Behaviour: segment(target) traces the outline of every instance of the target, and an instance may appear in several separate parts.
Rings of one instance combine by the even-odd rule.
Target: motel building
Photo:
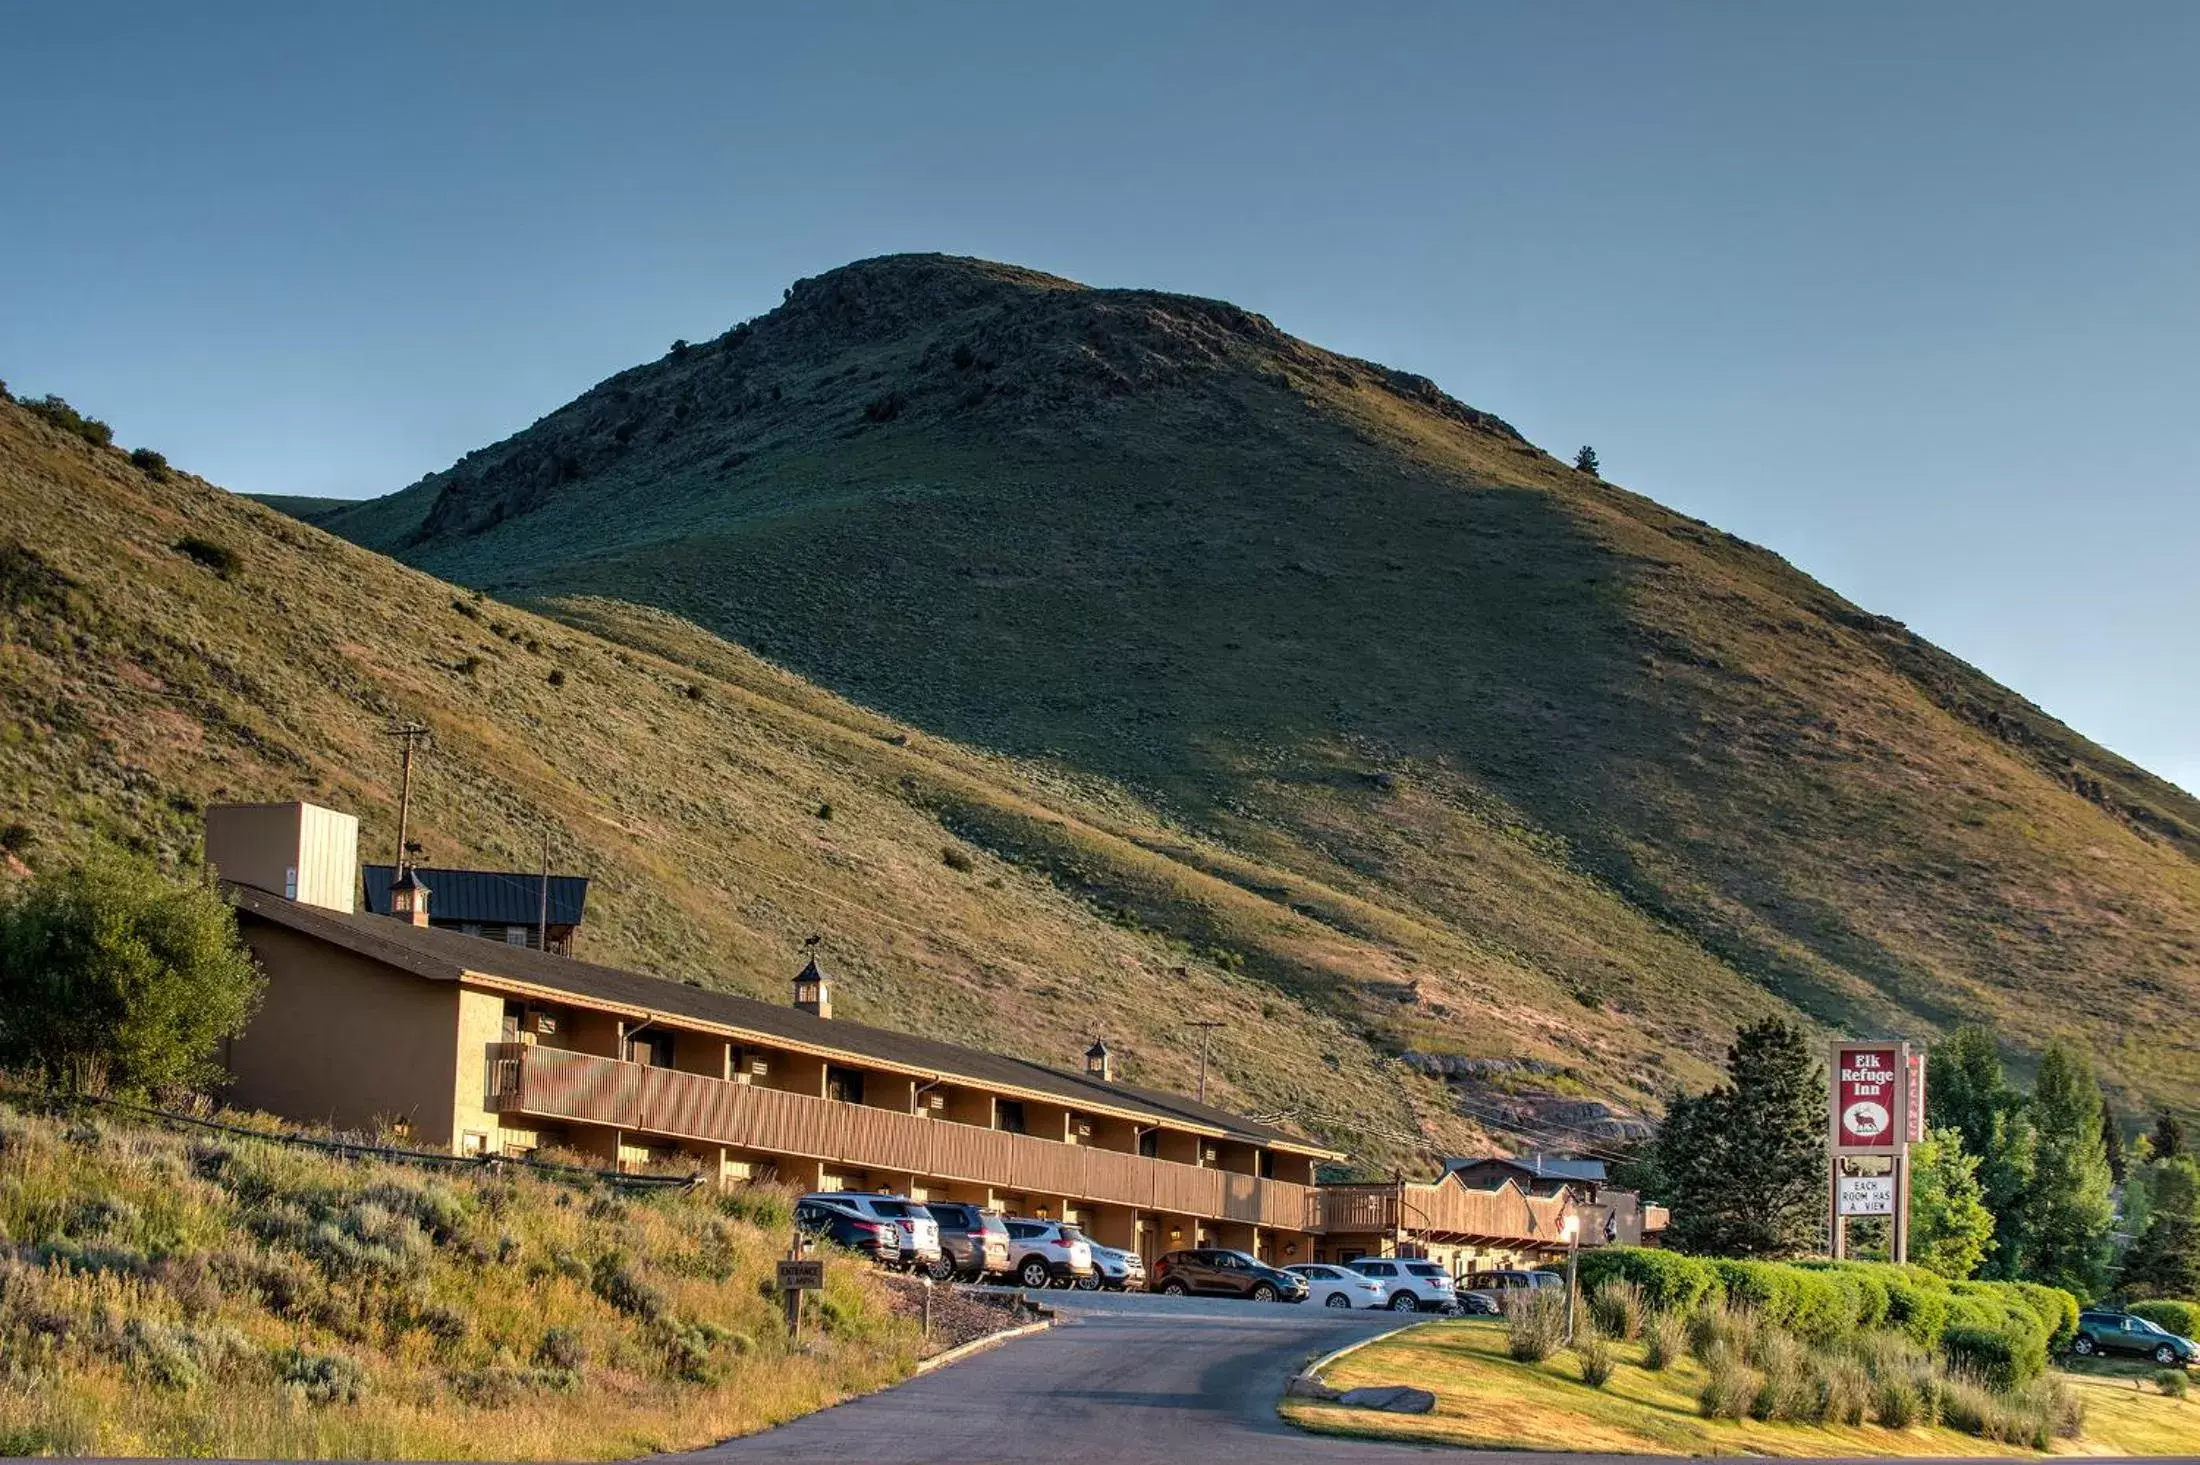
[[[1509,1178],[1484,1191],[1459,1180],[1317,1186],[1315,1167],[1347,1158],[1330,1147],[1191,1099],[1121,1083],[1104,1044],[1096,1041],[1080,1069],[1061,1069],[833,1018],[830,980],[813,960],[794,976],[785,1006],[573,959],[520,940],[492,940],[434,921],[435,887],[424,870],[394,871],[376,883],[374,909],[360,911],[356,819],[306,803],[216,806],[207,812],[206,851],[268,980],[264,1002],[245,1032],[226,1045],[230,1103],[341,1130],[399,1129],[411,1145],[466,1155],[524,1156],[542,1148],[578,1153],[608,1168],[688,1167],[723,1185],[768,1180],[808,1190],[861,1189],[979,1203],[1010,1214],[1072,1221],[1101,1243],[1153,1257],[1186,1246],[1234,1247],[1272,1264],[1398,1254],[1433,1256],[1459,1271],[1562,1254],[1568,1195],[1535,1196]],[[1576,1208],[1583,1243],[1599,1238],[1592,1208]]]

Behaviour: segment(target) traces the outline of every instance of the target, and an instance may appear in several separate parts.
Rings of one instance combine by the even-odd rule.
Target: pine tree
[[[2184,1129],[2180,1121],[2171,1113],[2164,1111],[2158,1115],[2152,1134],[2152,1154],[2154,1159],[2160,1160],[2167,1159],[2186,1153],[2186,1139]]]
[[[2121,1126],[2112,1107],[2104,1103],[2102,1110],[2101,1132],[2104,1154],[2114,1183],[2120,1187],[2126,1181],[2127,1165]]]
[[[1970,1025],[1959,1030],[1930,1056],[1927,1109],[1932,1128],[1953,1128],[1960,1134],[1963,1149],[1979,1161],[1978,1177],[1984,1204],[1997,1224],[1982,1267],[1985,1276],[2004,1280],[2016,1278],[2022,1266],[2024,1217],[2023,1200],[2033,1178],[2036,1143],[2024,1096],[2008,1083],[1997,1042],[1989,1029]]]
[[[1953,1127],[1930,1131],[1924,1141],[1910,1147],[1911,1176],[1909,1254],[1912,1262],[1953,1281],[1971,1277],[1987,1253],[1995,1230],[1996,1219],[1984,1203],[1979,1177],[1980,1159],[1964,1150],[1961,1133]]]
[[[2124,1288],[2136,1297],[2200,1298],[2200,1162],[2182,1155],[2152,1163],[2144,1179],[2149,1194],[2149,1220],[2126,1254],[2121,1280]]]
[[[2031,1107],[2038,1140],[2033,1179],[2020,1207],[2023,1226],[2021,1262],[2026,1279],[2066,1288],[2083,1299],[2093,1298],[2105,1283],[2113,1213],[2113,1185],[2101,1139],[2102,1095],[2085,1055],[2073,1046],[2060,1040],[2049,1047],[2041,1063]]]
[[[1668,1182],[1673,1219],[1666,1240],[1678,1250],[1737,1257],[1786,1257],[1823,1246],[1828,1166],[1826,1146],[1827,1104],[1823,1074],[1801,1029],[1774,1016],[1741,1030],[1728,1055],[1730,1083],[1707,1094],[1674,1100],[1659,1136],[1656,1159]]]
[[[1578,450],[1574,463],[1576,470],[1593,475],[1600,474],[1600,465],[1598,456],[1592,446],[1584,445]]]

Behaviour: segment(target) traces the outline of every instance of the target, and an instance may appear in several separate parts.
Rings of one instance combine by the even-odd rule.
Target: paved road
[[[1048,1292],[1063,1321],[1044,1333],[1003,1345],[895,1388],[682,1459],[700,1461],[890,1461],[897,1465],[978,1465],[1048,1459],[1143,1465],[1188,1461],[1232,1465],[1348,1459],[1425,1461],[1450,1452],[1322,1440],[1287,1427],[1274,1414],[1284,1378],[1305,1360],[1401,1325],[1397,1317],[1286,1305]]]

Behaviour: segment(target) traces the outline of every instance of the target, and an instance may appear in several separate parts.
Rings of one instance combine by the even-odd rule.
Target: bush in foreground
[[[1514,1360],[1522,1362],[1543,1362],[1560,1346],[1565,1332],[1565,1303],[1553,1290],[1537,1289],[1508,1293],[1505,1298],[1504,1319],[1509,1354]]]

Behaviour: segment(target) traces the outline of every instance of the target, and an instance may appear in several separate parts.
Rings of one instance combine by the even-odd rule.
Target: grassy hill
[[[763,1427],[901,1378],[927,1347],[906,1300],[865,1263],[835,1259],[801,1351],[789,1347],[776,1300],[758,1285],[785,1252],[791,1208],[783,1193],[619,1195],[511,1173],[431,1173],[226,1134],[187,1135],[103,1116],[31,1113],[0,1102],[0,1455],[210,1456],[235,1458],[590,1459],[695,1447]]]
[[[1784,1006],[1830,1028],[1930,1037],[1963,1019],[1991,1019],[2022,1049],[2076,1035],[2128,1100],[2200,1106],[2200,803],[2070,730],[1901,626],[1852,605],[1773,555],[1562,464],[1420,378],[1319,350],[1228,304],[1141,291],[1095,290],[1007,265],[896,256],[796,283],[781,310],[607,380],[527,429],[400,493],[322,519],[336,533],[712,676],[762,677],[741,647],[920,732],[910,742],[983,783],[1013,776],[1026,811],[929,784],[920,802],[962,839],[1112,913],[1254,978],[1291,1019],[1261,1028],[1264,1045],[1315,1013],[1370,1050],[1538,1059],[1558,1074],[1496,1080],[1545,1092],[1514,1112],[1563,1117],[1568,1094],[1639,1103],[1676,1080],[1696,1081],[1738,1018]],[[1233,1078],[1266,1063],[1238,1037]],[[1473,1089],[1479,1113],[1512,1099]],[[822,697],[788,678],[779,696]]]
[[[1129,796],[946,743],[836,698],[748,653],[653,611],[573,600],[562,623],[480,598],[177,471],[155,475],[8,402],[0,402],[0,856],[19,870],[112,838],[194,866],[203,806],[217,800],[305,797],[361,815],[363,854],[386,852],[394,839],[397,763],[388,725],[418,718],[436,737],[416,781],[412,830],[435,860],[532,869],[547,831],[557,867],[595,875],[583,955],[780,1000],[813,932],[849,1016],[1075,1067],[1095,1032],[1106,1036],[1133,1080],[1188,1091],[1197,1079],[1198,1039],[1184,1018],[1216,1017],[1214,1096],[1252,1111],[1355,1116],[1353,1129],[1310,1124],[1380,1165],[1476,1142],[1475,1124],[1451,1112],[1441,1087],[1388,1059],[1389,1000],[1353,1001],[1350,979],[1403,973],[1401,919],[1302,881],[1303,893],[1368,926],[1356,935],[1247,888],[1295,879],[1179,832]],[[1617,1017],[1582,1012],[1582,1030],[1646,1048]],[[1580,1056],[1561,1042],[1533,1039],[1524,1051],[1562,1067]],[[1172,932],[1135,910],[1182,913]],[[1298,973],[1291,992],[1261,974]]]

